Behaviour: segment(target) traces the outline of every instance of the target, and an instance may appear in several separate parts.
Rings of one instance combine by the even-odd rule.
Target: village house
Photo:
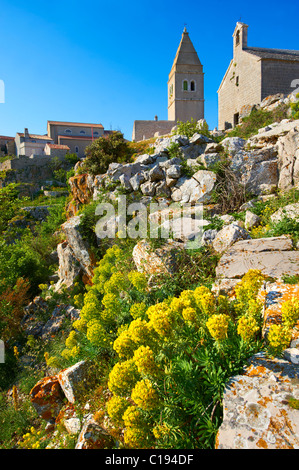
[[[248,29],[248,25],[241,22],[237,22],[233,35],[233,57],[225,74],[218,90],[218,129],[225,130],[234,127],[238,124],[244,107],[249,107],[261,103],[262,100],[268,96],[280,93],[286,96],[294,91],[295,87],[299,80],[299,50],[290,50],[272,49],[256,47],[249,47],[247,43]]]
[[[28,128],[24,128],[24,133],[19,133],[21,132],[16,133],[15,142],[16,154],[19,158],[19,156],[25,156],[30,157],[33,155],[39,155],[41,156],[45,154],[44,149],[46,144],[49,143],[49,144],[54,143],[52,139],[47,135],[29,134]]]
[[[92,124],[58,121],[47,121],[47,129],[48,135],[51,139],[53,144],[63,146],[67,146],[69,149],[69,153],[76,153],[80,159],[85,156],[85,149],[96,139],[104,135],[105,132],[102,124]]]

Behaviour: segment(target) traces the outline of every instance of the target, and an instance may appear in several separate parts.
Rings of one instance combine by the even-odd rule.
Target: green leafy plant
[[[122,132],[114,132],[105,137],[101,137],[93,142],[93,143],[86,148],[86,158],[83,165],[80,169],[81,172],[87,172],[93,175],[101,174],[106,172],[110,163],[115,162],[122,163],[128,161],[130,161],[133,154],[134,153],[124,138]]]

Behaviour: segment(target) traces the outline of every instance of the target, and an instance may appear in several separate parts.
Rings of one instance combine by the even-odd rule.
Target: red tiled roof
[[[35,139],[39,139],[44,140],[53,141],[53,139],[46,134],[45,135],[41,135],[29,134],[29,138]],[[22,137],[24,137],[24,133],[19,133],[19,132],[16,134]]]
[[[84,127],[88,127],[103,128],[103,126],[102,124],[82,123],[71,122],[57,121],[48,121],[48,124],[53,125],[73,126]]]
[[[70,148],[66,145],[51,144],[47,143],[46,146],[47,144],[50,148],[57,149],[61,149],[70,150]]]
[[[14,137],[6,136],[4,136],[0,135],[0,139],[7,140],[14,140]]]

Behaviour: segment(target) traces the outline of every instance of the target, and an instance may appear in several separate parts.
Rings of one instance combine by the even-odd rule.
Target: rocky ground
[[[190,138],[183,135],[175,135],[158,138],[150,153],[138,156],[133,163],[112,163],[104,175],[80,174],[80,162],[76,167],[77,174],[70,179],[72,199],[67,208],[68,220],[60,227],[65,240],[58,245],[56,254],[59,264],[56,281],[52,289],[57,292],[64,286],[71,287],[79,276],[86,285],[91,282],[95,261],[90,245],[81,232],[82,213],[77,213],[82,206],[95,202],[105,194],[106,200],[115,202],[121,193],[148,206],[152,202],[164,203],[163,210],[152,212],[150,216],[160,228],[167,223],[173,228],[173,236],[155,249],[144,239],[136,242],[132,256],[137,269],[152,275],[162,272],[172,274],[176,268],[176,252],[187,249],[188,242],[199,236],[203,246],[209,246],[219,258],[213,287],[213,291],[234,297],[234,286],[249,269],[258,269],[272,280],[263,286],[265,334],[270,323],[281,321],[280,305],[287,296],[299,297],[298,284],[285,284],[284,277],[295,278],[299,276],[299,254],[298,247],[288,232],[277,236],[252,236],[252,230],[260,226],[261,218],[253,212],[257,205],[276,198],[278,193],[285,193],[299,188],[299,120],[286,119],[261,129],[247,140],[237,137],[227,137],[219,142],[198,132]],[[224,396],[224,419],[217,436],[216,448],[299,448],[299,411],[287,406],[288,397],[299,400],[299,344],[295,337],[282,358],[270,359],[258,354],[251,359],[243,374],[232,378],[227,385]],[[60,417],[69,433],[78,436],[76,448],[92,448],[104,445],[109,437],[88,411],[88,402],[84,418],[77,416],[72,407],[80,393],[80,385],[89,378],[88,364],[83,361],[66,370],[56,372],[39,383],[31,390],[31,400],[38,413],[52,426],[66,400],[70,408]],[[27,308],[24,324],[27,333],[46,338],[61,329],[66,318],[72,322],[80,316],[80,311],[69,305],[61,305],[53,310],[44,322],[36,322],[34,312],[45,307],[43,298],[36,298]],[[226,177],[238,182],[239,207],[233,212],[227,200],[227,207],[214,200],[215,192],[223,181],[218,178],[217,165],[225,160],[229,165]],[[299,203],[295,202],[281,207],[271,215],[271,222],[279,224],[285,217],[298,221]],[[194,206],[203,203],[204,217],[199,221],[194,218]],[[167,218],[171,203],[178,203],[179,209]],[[266,107],[277,106],[278,100],[268,100]],[[245,193],[253,195],[244,204],[241,195]],[[183,218],[179,208],[189,204]]]

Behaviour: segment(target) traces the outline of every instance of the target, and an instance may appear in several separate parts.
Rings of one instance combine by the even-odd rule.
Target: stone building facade
[[[41,135],[33,134],[29,133],[28,128],[25,128],[23,133],[16,133],[15,141],[16,153],[17,156],[25,156],[29,157],[34,155],[38,155],[40,156],[44,155],[44,148],[47,143],[51,144],[54,141],[47,135]]]
[[[0,156],[13,155],[15,154],[15,141],[14,137],[0,135]]]
[[[225,74],[218,90],[218,129],[223,130],[233,127],[239,123],[240,115],[243,107],[258,104],[267,96],[279,93],[287,95],[294,91],[294,81],[299,80],[299,51],[293,50],[285,50],[250,47],[247,46],[248,25],[238,22],[233,34],[233,57]]]
[[[54,144],[59,145],[63,145],[69,147],[69,153],[76,153],[80,159],[85,156],[85,148],[98,138],[104,135],[104,129],[102,124],[94,124],[70,122],[54,121],[48,121],[47,126],[48,135],[52,139]]]
[[[159,121],[157,118],[153,121],[149,120],[142,120],[134,121],[132,136],[132,141],[139,141],[151,138],[157,135],[169,134],[178,121],[187,121],[192,118],[197,121],[204,118],[204,80],[203,67],[199,59],[196,51],[190,39],[185,27],[180,42],[169,76],[168,83],[168,120]]]

